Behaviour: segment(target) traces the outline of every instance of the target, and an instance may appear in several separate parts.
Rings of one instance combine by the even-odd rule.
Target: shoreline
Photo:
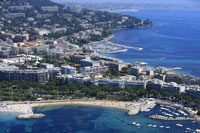
[[[200,122],[200,117],[191,112],[192,111],[188,109],[190,108],[183,107],[182,105],[176,104],[177,103],[172,104],[168,102],[155,99],[156,100],[144,99],[137,101],[132,102],[130,101],[121,101],[101,100],[84,100],[78,99],[80,100],[56,100],[36,101],[30,101],[30,105],[33,110],[36,108],[42,107],[55,106],[65,106],[69,105],[86,106],[90,106],[106,108],[110,108],[123,110],[125,111],[127,115],[134,116],[140,113],[144,112],[148,112],[152,109],[157,105],[162,105],[174,107],[178,109],[180,109],[188,113],[191,117],[190,121],[191,120],[192,120]],[[23,102],[9,102],[8,104],[8,108],[11,110],[3,110],[5,111],[0,110],[0,114],[2,112],[7,112],[20,113],[23,115],[27,115],[28,113],[28,106],[27,101]],[[152,119],[163,120],[168,120],[168,119],[162,119],[159,117],[155,117]],[[170,122],[171,121],[177,120],[179,119],[169,119]],[[152,118],[150,117],[155,115],[152,115],[148,118]],[[185,119],[181,119],[179,120],[184,120]]]
[[[93,106],[107,108],[111,108],[120,109],[126,111],[128,115],[136,115],[141,112],[149,111],[156,105],[154,100],[144,99],[141,100],[132,102],[130,101],[124,102],[126,101],[119,101],[101,100],[56,100],[38,101],[32,101],[30,102],[30,106],[33,110],[33,108],[51,106],[68,105],[72,105],[89,106]],[[1,111],[0,109],[0,112],[16,112],[24,114],[28,114],[29,110],[29,105],[24,103],[28,103],[26,102],[10,102],[9,104],[8,102],[7,110]],[[9,108],[14,108],[12,109]]]
[[[93,106],[107,108],[111,108],[120,109],[126,111],[130,110],[124,106],[121,105],[123,104],[127,104],[132,102],[121,102],[116,105],[116,102],[118,101],[109,101],[105,100],[105,101],[98,100],[92,101],[94,100],[71,100],[69,101],[50,101],[44,102],[46,101],[38,102],[31,103],[31,107],[34,108],[44,107],[53,106],[64,106],[71,105],[86,106]],[[118,105],[120,106],[117,106]]]

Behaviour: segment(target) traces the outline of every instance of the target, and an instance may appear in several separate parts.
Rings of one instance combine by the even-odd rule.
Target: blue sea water
[[[133,12],[124,12],[121,14],[136,16],[144,20],[144,19],[148,18],[153,21],[156,26],[150,28],[142,29],[127,30],[113,31],[116,37],[111,41],[118,43],[131,46],[135,46],[144,48],[144,51],[129,50],[128,52],[110,55],[109,56],[115,57],[123,60],[127,62],[143,61],[148,62],[152,66],[158,66],[158,60],[151,60],[155,58],[160,58],[164,57],[165,59],[161,61],[161,66],[171,68],[176,67],[180,67],[183,69],[177,72],[195,76],[200,77],[200,33],[200,9],[142,9],[135,13]]]
[[[8,132],[11,133],[25,133],[29,132],[36,133],[75,133],[73,132],[80,133],[103,133],[101,132],[108,133],[136,133],[140,132],[145,133],[180,133],[185,132],[187,128],[195,129],[200,128],[200,123],[194,123],[190,121],[175,121],[171,122],[167,121],[162,121],[149,119],[148,116],[154,114],[159,114],[159,106],[158,106],[150,112],[142,113],[136,116],[128,116],[124,110],[105,108],[90,106],[79,106],[70,105],[66,106],[56,106],[37,108],[34,112],[46,114],[46,118],[42,119],[32,120],[17,120],[16,118],[17,114],[11,113],[6,113],[0,114],[0,133]],[[141,124],[141,127],[139,128],[132,125],[133,121]],[[156,128],[148,127],[149,124],[155,124],[159,127]],[[159,128],[160,125],[166,126],[170,126],[171,129]],[[182,128],[176,126],[176,123],[184,124]]]

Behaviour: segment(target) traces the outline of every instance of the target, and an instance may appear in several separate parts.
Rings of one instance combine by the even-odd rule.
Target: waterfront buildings
[[[86,58],[88,59],[82,59],[80,62],[81,67],[94,66],[100,66],[100,62],[96,61],[94,61],[90,59]]]
[[[13,69],[15,70],[10,69],[2,68],[4,69],[0,69],[0,81],[4,81],[5,80],[9,81],[18,80],[24,82],[34,82],[43,83],[47,83],[49,79],[48,76],[48,71],[46,70],[19,70]]]
[[[184,86],[179,85],[173,82],[169,83],[165,83],[162,88],[161,90],[162,92],[166,91],[171,93],[174,94],[178,94],[185,93],[185,91],[186,87]]]
[[[53,64],[45,63],[41,63],[40,65],[42,68],[49,69],[54,67],[54,65]]]
[[[77,72],[76,68],[68,65],[64,65],[66,66],[61,66],[61,73],[64,74],[76,74]]]
[[[136,90],[142,88],[146,88],[146,82],[144,81],[140,81],[134,80],[136,81],[132,80],[134,81],[128,81],[125,83],[125,87],[128,88],[132,88]]]
[[[153,80],[149,80],[146,85],[146,89],[149,90],[154,90],[161,91],[162,87],[163,87],[163,83],[165,83],[161,80],[157,79],[151,79]]]
[[[108,72],[109,71],[109,67],[107,66],[90,66],[86,67],[80,68],[80,73],[86,74],[93,73],[95,74],[100,73],[102,74]]]
[[[142,74],[150,76],[153,76],[154,74],[154,70],[148,66],[147,67],[147,63],[143,62],[136,62],[132,68],[131,69],[131,74],[137,76],[138,76]]]
[[[185,94],[195,99],[200,99],[200,87],[198,86],[188,86],[186,89],[186,93]]]

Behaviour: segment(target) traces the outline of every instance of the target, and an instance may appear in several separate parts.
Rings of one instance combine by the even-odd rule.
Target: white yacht
[[[139,124],[134,125],[137,127],[138,127],[142,124],[137,123]]]
[[[131,124],[135,125],[138,123],[134,122]]]
[[[176,124],[176,126],[180,127],[184,127],[183,126],[182,124]]]
[[[160,128],[164,128],[165,127],[161,125]]]
[[[152,124],[147,125],[150,127],[152,127]]]
[[[154,126],[154,128],[158,126],[156,125],[152,125],[153,128]]]

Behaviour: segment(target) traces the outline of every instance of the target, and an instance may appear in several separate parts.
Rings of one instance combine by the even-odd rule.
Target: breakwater
[[[195,118],[185,117],[175,117],[177,118],[163,116],[159,115],[153,115],[149,116],[149,118],[154,119],[160,120],[171,121],[192,121],[197,120]]]
[[[42,114],[23,114],[18,116],[17,115],[17,119],[37,119],[46,117],[46,115]]]

